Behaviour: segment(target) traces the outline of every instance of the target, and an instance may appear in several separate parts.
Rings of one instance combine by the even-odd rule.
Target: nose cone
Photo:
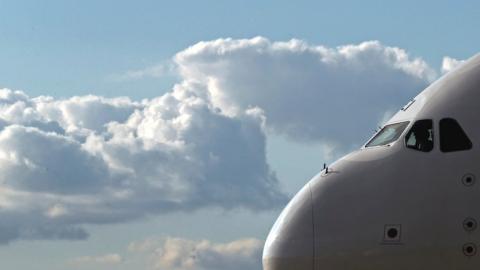
[[[297,193],[282,212],[275,223],[268,236],[265,245],[263,253],[263,270],[313,270],[314,251],[313,207],[310,186],[308,183]]]

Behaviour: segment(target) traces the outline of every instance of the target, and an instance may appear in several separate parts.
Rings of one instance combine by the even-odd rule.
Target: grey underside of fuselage
[[[480,250],[466,251],[468,247],[480,248],[480,229],[467,230],[464,226],[465,219],[480,221],[480,56],[476,56],[455,71],[436,82],[416,97],[410,108],[395,115],[387,124],[408,120],[411,126],[416,120],[427,119],[434,120],[434,149],[427,153],[406,149],[404,142],[405,133],[394,143],[387,146],[363,148],[344,157],[330,166],[328,173],[322,172],[312,179],[295,197],[278,219],[267,240],[264,253],[264,270],[294,269],[299,270],[338,270],[357,269],[361,270],[432,269],[440,270],[455,269],[480,269]],[[459,122],[473,144],[473,148],[467,151],[445,153],[439,150],[438,121],[444,118],[452,118]],[[385,236],[386,227],[399,229],[394,241]],[[463,180],[469,174],[476,181],[471,185],[466,185]]]

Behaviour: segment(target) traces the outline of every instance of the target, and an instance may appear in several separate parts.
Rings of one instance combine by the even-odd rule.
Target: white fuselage
[[[272,229],[266,241],[263,258],[264,270],[335,270],[360,269],[364,270],[427,269],[480,269],[480,237],[480,191],[480,78],[480,56],[476,56],[459,68],[437,81],[417,96],[412,103],[400,110],[385,126],[408,122],[406,127],[395,141],[380,146],[364,147],[340,159],[312,179],[292,200],[284,210]],[[431,120],[432,126],[430,139],[433,146],[430,151],[420,151],[408,146],[414,124],[421,120]],[[455,131],[449,132],[447,125],[439,126],[446,119],[456,121],[471,142],[471,148],[458,150],[445,150],[446,139],[455,138]]]

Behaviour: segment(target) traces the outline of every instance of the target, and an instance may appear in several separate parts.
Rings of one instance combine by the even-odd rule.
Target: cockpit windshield
[[[403,122],[392,124],[386,126],[374,137],[367,143],[365,147],[369,147],[385,145],[389,144],[397,140],[408,125],[410,123],[407,121],[408,122]]]

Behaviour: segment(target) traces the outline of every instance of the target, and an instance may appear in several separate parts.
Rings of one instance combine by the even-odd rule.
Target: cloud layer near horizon
[[[402,49],[384,46],[377,41],[331,48],[310,45],[303,41],[274,42],[258,37],[244,40],[222,39],[199,43],[178,53],[174,59],[182,80],[169,92],[156,98],[137,102],[126,98],[105,98],[94,95],[61,99],[43,96],[32,98],[20,91],[0,90],[0,216],[0,244],[17,239],[83,239],[89,235],[81,225],[122,222],[172,211],[189,211],[207,207],[233,208],[241,207],[257,211],[281,206],[288,200],[266,159],[265,130],[301,141],[314,141],[336,145],[356,145],[390,110],[394,111],[436,77],[436,73],[421,59],[411,57]]]
[[[81,256],[68,260],[68,265],[79,267],[88,266],[107,267],[119,267],[123,269],[122,265],[134,265],[136,269],[169,270],[256,270],[262,269],[261,254],[262,256],[263,241],[255,238],[242,238],[223,243],[206,240],[194,240],[176,237],[150,237],[144,240],[131,242],[127,248],[128,252],[96,255]]]
[[[259,270],[262,268],[261,257],[263,242],[254,238],[247,238],[239,239],[226,243],[216,243],[206,240],[200,240],[196,241],[182,238],[169,237],[163,240],[153,239],[147,239],[143,241],[130,243],[129,251],[147,255],[148,268],[158,270],[164,269],[175,270],[223,270],[227,269],[232,270]]]

